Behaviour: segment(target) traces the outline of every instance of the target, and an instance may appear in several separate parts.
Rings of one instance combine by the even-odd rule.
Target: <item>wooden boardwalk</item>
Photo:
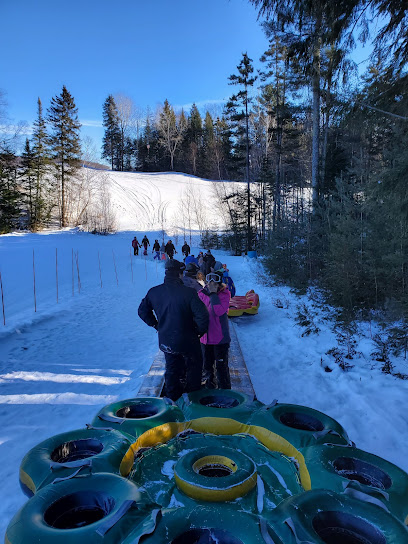
[[[231,380],[231,388],[246,394],[255,398],[255,393],[253,387],[245,362],[233,322],[229,321],[231,341],[229,356],[229,364]],[[165,360],[163,352],[159,351],[156,356],[147,375],[145,376],[137,395],[139,397],[156,397],[161,396],[164,384]]]

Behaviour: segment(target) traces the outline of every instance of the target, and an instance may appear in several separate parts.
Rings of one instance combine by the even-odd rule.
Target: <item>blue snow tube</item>
[[[293,446],[299,449],[318,444],[331,443],[348,445],[350,442],[347,434],[344,428],[335,420],[329,416],[321,412],[305,406],[290,404],[281,404],[276,402],[269,405],[265,405],[252,416],[249,423],[254,425],[258,425],[264,427],[288,440]]]
[[[184,417],[182,412],[178,406],[169,399],[165,398],[147,397],[141,397],[116,402],[106,406],[99,411],[91,424],[95,427],[104,427],[109,426],[134,439],[149,429],[168,422],[184,421]]]
[[[382,502],[396,518],[404,522],[408,523],[408,474],[395,465],[375,455],[353,447],[346,447],[330,444],[312,447],[304,449],[304,456],[310,474],[313,489],[320,488],[330,489],[337,492],[364,499],[370,496]]]
[[[81,474],[102,472],[119,474],[120,463],[130,444],[130,440],[117,431],[98,429],[80,429],[56,435],[42,442],[30,450],[24,457],[21,463],[19,475],[20,485],[24,493],[29,497],[35,494],[38,490],[51,483],[63,479],[67,479],[80,472]]]
[[[228,389],[203,389],[183,395],[177,402],[187,420],[195,419],[205,417],[215,417],[230,418],[243,423],[247,423],[255,411],[260,409],[262,405],[259,401],[255,401],[251,396],[240,392]]]
[[[101,473],[94,475],[61,482],[57,485],[50,485],[43,488],[24,505],[11,521],[7,529],[5,540],[5,544],[101,544],[120,544],[136,526],[140,524],[151,511],[152,506],[133,483],[117,475]]]

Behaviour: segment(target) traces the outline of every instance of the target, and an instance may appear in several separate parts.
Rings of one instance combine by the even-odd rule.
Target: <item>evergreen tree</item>
[[[232,115],[234,120],[240,122],[242,119],[245,123],[245,136],[246,158],[247,203],[247,251],[251,250],[252,239],[251,228],[250,200],[251,200],[250,194],[249,149],[250,151],[249,134],[249,122],[248,107],[250,100],[248,93],[248,88],[252,86],[256,82],[256,77],[250,77],[254,71],[252,61],[245,52],[240,63],[237,67],[238,74],[232,74],[229,78],[231,85],[239,85],[242,87],[237,94],[233,96],[229,104],[233,111]],[[242,106],[244,110],[237,111]]]
[[[48,120],[50,124],[51,133],[49,139],[50,144],[51,156],[54,162],[58,184],[58,195],[60,222],[61,227],[67,226],[67,221],[69,201],[68,199],[71,179],[75,174],[80,165],[80,155],[81,151],[79,131],[81,126],[78,117],[78,111],[73,98],[64,85],[61,94],[62,95],[52,98],[50,107],[48,110]]]
[[[202,149],[202,133],[203,135],[202,119],[197,106],[193,103],[188,120],[188,125],[186,133],[186,139],[188,150],[188,160],[190,168],[190,172],[196,175],[199,168],[200,156]]]
[[[112,95],[109,95],[103,105],[103,125],[105,129],[102,146],[102,157],[111,161],[111,170],[119,169],[118,159],[119,155],[120,132],[119,125],[118,112],[115,101]]]
[[[20,175],[25,198],[25,204],[27,205],[28,217],[28,227],[34,231],[36,222],[35,219],[35,197],[36,191],[34,154],[30,146],[30,143],[27,137],[25,143],[25,147],[22,156],[22,167],[20,171]]]
[[[8,148],[1,144],[0,149],[0,233],[8,232],[18,225],[18,220],[20,212],[20,194],[17,187],[17,159],[14,153]]]
[[[45,191],[46,193],[46,173],[49,162],[47,155],[47,138],[46,125],[43,113],[42,102],[38,97],[37,106],[37,117],[33,125],[32,145],[33,161],[33,165],[35,173],[35,193],[33,197],[33,205],[32,228],[35,230],[43,226],[46,216]]]

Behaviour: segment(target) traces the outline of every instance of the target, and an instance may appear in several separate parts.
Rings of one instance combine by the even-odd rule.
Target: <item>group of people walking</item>
[[[159,347],[164,353],[166,362],[165,381],[165,395],[175,401],[185,392],[191,392],[202,387],[231,389],[230,374],[228,364],[228,352],[230,344],[228,317],[229,302],[232,295],[224,276],[229,277],[227,267],[213,257],[209,249],[204,256],[201,251],[197,258],[190,254],[190,247],[185,243],[182,249],[185,259],[185,263],[172,258],[166,261],[164,283],[150,289],[141,302],[137,313],[144,322],[158,331]]]
[[[174,254],[177,253],[174,245],[170,239],[165,245],[164,242],[160,245],[159,241],[156,239],[152,247],[152,253],[154,253],[154,259],[162,260],[169,259],[173,259]],[[132,246],[134,250],[134,255],[139,255],[139,248],[143,247],[143,255],[146,256],[148,255],[148,246],[150,246],[150,242],[146,235],[142,240],[141,245],[138,241],[136,235],[132,241]]]

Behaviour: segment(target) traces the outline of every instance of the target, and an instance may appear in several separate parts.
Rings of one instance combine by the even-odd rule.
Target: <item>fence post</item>
[[[116,266],[114,251],[112,249],[113,259],[115,272],[117,284],[118,286],[118,278]]]
[[[78,293],[80,293],[81,287],[80,275],[79,268],[79,251],[77,251],[76,254],[76,264],[77,268],[78,282]]]
[[[131,268],[132,284],[133,282],[133,265],[132,260],[131,249],[129,250],[130,254],[130,258]]]
[[[146,255],[144,256],[145,264],[145,270],[146,282],[147,280],[147,268],[146,259]]]
[[[98,252],[98,259],[99,267],[100,279],[101,289],[102,287],[102,283],[101,268],[100,259],[99,250]]]
[[[34,252],[34,248],[33,251],[33,278],[34,296],[34,301],[35,313],[36,311],[36,287],[35,270],[35,263]]]
[[[5,314],[4,297],[3,290],[3,286],[2,281],[1,270],[0,273],[0,280],[1,294],[2,302],[3,318],[4,326],[6,325]]]
[[[57,305],[58,303],[58,260],[57,247],[56,249],[56,295]]]
[[[74,256],[73,247],[72,250],[72,296],[74,296]]]

